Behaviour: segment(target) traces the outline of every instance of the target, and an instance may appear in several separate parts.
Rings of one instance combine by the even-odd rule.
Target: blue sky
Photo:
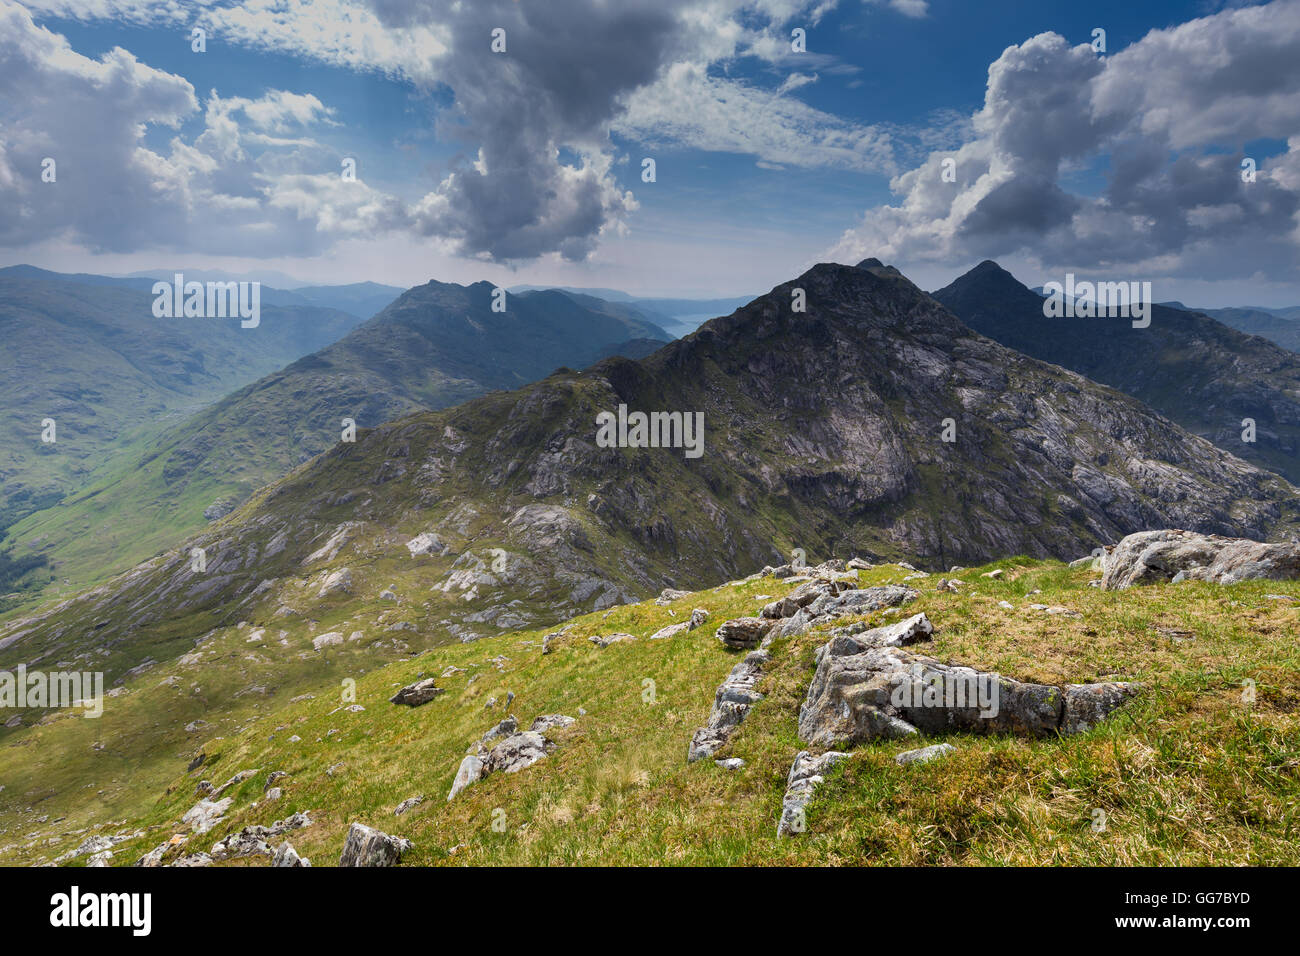
[[[602,286],[658,295],[724,295],[764,291],[818,261],[879,255],[931,289],[990,256],[1033,285],[1073,272],[1154,281],[1159,298],[1203,304],[1296,304],[1300,181],[1300,115],[1300,13],[1294,0],[1266,4],[920,0],[661,0],[442,3],[438,0],[310,0],[182,3],[175,0],[0,0],[9,48],[0,40],[0,190],[0,262],[102,272],[182,268],[273,269],[311,281],[475,281]],[[32,175],[47,154],[59,160],[59,183],[42,186]],[[1235,170],[1244,154],[1257,161],[1261,177],[1246,189]],[[360,183],[339,185],[339,160],[355,157]],[[191,52],[189,30],[198,23],[209,32],[205,53]],[[494,25],[507,29],[506,53],[487,50]],[[938,183],[943,158],[958,163],[958,183]],[[790,51],[792,28],[807,30],[807,52]],[[655,158],[657,182],[640,181],[644,156]],[[1106,53],[1090,50],[1094,27],[1106,30]]]

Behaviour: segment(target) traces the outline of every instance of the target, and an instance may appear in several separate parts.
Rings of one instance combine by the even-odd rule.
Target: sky
[[[276,271],[313,284],[372,280],[405,287],[430,280],[618,288],[639,295],[710,297],[761,293],[820,262],[880,257],[931,290],[990,257],[1031,286],[1054,280],[1151,281],[1155,298],[1203,306],[1300,304],[1300,1],[1143,0],[501,0],[0,0],[0,263],[112,274],[193,270]]]

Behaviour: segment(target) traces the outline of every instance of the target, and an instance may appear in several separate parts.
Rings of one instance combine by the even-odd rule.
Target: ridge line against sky
[[[1295,305],[1300,296],[1300,3],[1175,2],[1074,4],[944,0],[480,0],[472,5],[431,0],[22,0],[0,0],[0,260],[71,272],[122,273],[171,269],[277,270],[307,282],[380,281],[408,287],[430,279],[614,287],[639,295],[722,296],[767,289],[819,261],[881,257],[925,288],[938,288],[982,259],[993,257],[1031,287],[1073,271],[1082,276],[1152,280],[1156,297],[1202,305]],[[644,158],[655,159],[655,182],[641,180]],[[42,181],[43,162],[57,161],[57,181]],[[343,159],[356,161],[356,181],[340,176]],[[505,52],[492,52],[494,29],[505,30]],[[205,50],[193,50],[192,28],[204,30]],[[792,49],[793,31],[804,30],[806,51]],[[1241,175],[1243,157],[1256,164],[1253,182]]]

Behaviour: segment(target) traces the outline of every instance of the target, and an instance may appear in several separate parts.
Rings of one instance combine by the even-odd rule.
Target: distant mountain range
[[[752,300],[754,296],[744,296],[701,299],[654,297],[637,297],[618,290],[590,288],[553,287],[561,291],[590,296],[613,302],[620,302],[637,308],[649,319],[678,337],[688,334],[709,318],[730,313]],[[534,291],[549,287],[523,285],[511,288],[512,292]]]
[[[335,342],[269,373],[191,416],[180,418],[95,476],[97,480],[68,497],[60,507],[35,514],[10,530],[22,553],[47,556],[61,578],[78,584],[146,557],[237,506],[255,490],[341,440],[345,417],[364,429],[418,410],[444,408],[493,390],[515,388],[565,366],[584,366],[611,354],[645,355],[672,337],[629,305],[551,290],[507,296],[505,312],[493,311],[493,286],[485,281],[468,287],[432,282],[405,292],[380,313]],[[99,288],[91,298],[139,293]]]
[[[263,281],[261,293],[263,305],[317,307],[346,312],[360,319],[367,319],[384,308],[403,292],[402,288],[371,282],[364,282],[332,286],[295,285],[291,290]],[[71,274],[53,272],[28,265],[0,268],[0,277],[29,278],[131,289],[150,293],[156,281],[172,282],[175,273],[141,274],[119,277],[81,273]],[[223,272],[181,269],[189,281],[262,281],[256,276],[239,276]]]
[[[0,531],[21,517],[55,502],[84,483],[95,469],[140,436],[186,416],[247,383],[341,337],[364,317],[297,296],[277,297],[271,289],[263,300],[261,323],[256,329],[241,328],[237,319],[155,319],[148,280],[115,280],[92,276],[64,276],[24,265],[0,270],[0,334],[6,347],[0,358],[0,405],[7,413],[0,422],[0,438],[7,451],[0,469]],[[41,442],[46,418],[55,422],[54,444]],[[341,291],[337,299],[363,300],[368,290]]]
[[[559,292],[519,295],[506,318],[486,312],[492,288],[431,285],[412,290],[346,341],[224,402],[189,440],[213,462],[245,457],[286,428],[296,450],[314,439],[329,450],[260,492],[234,514],[103,586],[9,627],[3,638],[18,655],[65,658],[111,647],[115,668],[191,647],[194,635],[241,620],[264,626],[326,616],[345,630],[393,624],[390,614],[368,623],[355,616],[389,586],[420,598],[402,613],[412,632],[431,640],[466,639],[551,621],[676,586],[747,574],[799,548],[819,556],[906,556],[936,569],[1011,554],[1073,558],[1135,530],[1169,526],[1258,538],[1290,534],[1300,518],[1295,490],[1284,481],[1191,434],[1134,399],[981,336],[891,268],[869,259],[858,266],[822,265],[639,361],[611,357],[582,372],[565,369],[513,392],[495,392],[446,410],[421,412],[360,432],[354,444],[336,441],[334,389],[358,407],[379,382],[356,368],[371,348],[385,370],[450,337],[504,348],[500,322],[520,332],[556,309],[576,317],[577,304]],[[683,447],[603,447],[596,430],[600,415],[656,411],[703,417],[702,455]],[[267,426],[288,402],[311,415]],[[459,362],[444,383],[448,397],[468,380]],[[314,375],[346,354],[346,374]],[[194,546],[207,556],[203,572],[190,566]],[[429,400],[409,386],[392,400]],[[132,530],[142,534],[155,518],[144,513]],[[201,473],[175,450],[171,462]],[[807,312],[792,311],[798,289]]]
[[[1164,304],[1169,307],[1204,314],[1230,327],[1251,335],[1257,335],[1267,339],[1282,347],[1294,352],[1300,352],[1300,306],[1280,309],[1269,309],[1253,307],[1208,309],[1192,308],[1176,302]]]
[[[976,331],[1012,349],[1071,370],[1137,398],[1190,431],[1251,462],[1300,483],[1300,356],[1263,339],[1240,332],[1201,314],[1154,304],[1149,328],[1134,328],[1128,319],[1045,318],[1042,297],[992,261],[985,261],[932,295]],[[1254,442],[1244,441],[1246,418],[1255,422]]]

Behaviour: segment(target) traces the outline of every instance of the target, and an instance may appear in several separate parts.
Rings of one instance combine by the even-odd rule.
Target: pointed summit
[[[874,273],[872,274],[881,275],[902,276],[903,274],[895,267],[891,265],[885,265],[878,258],[870,257],[858,262],[855,268]]]
[[[985,261],[931,295],[971,328],[1009,348],[1068,369],[1141,400],[1195,434],[1214,442],[1225,450],[1300,483],[1300,399],[1300,357],[1262,339],[1242,334],[1204,315],[1150,303],[1149,327],[1135,327],[1128,317],[1049,318],[1044,315],[1044,298],[992,261]],[[1258,440],[1249,443],[1240,439],[1243,419],[1259,422]],[[1113,275],[1115,281],[1132,277]]]

